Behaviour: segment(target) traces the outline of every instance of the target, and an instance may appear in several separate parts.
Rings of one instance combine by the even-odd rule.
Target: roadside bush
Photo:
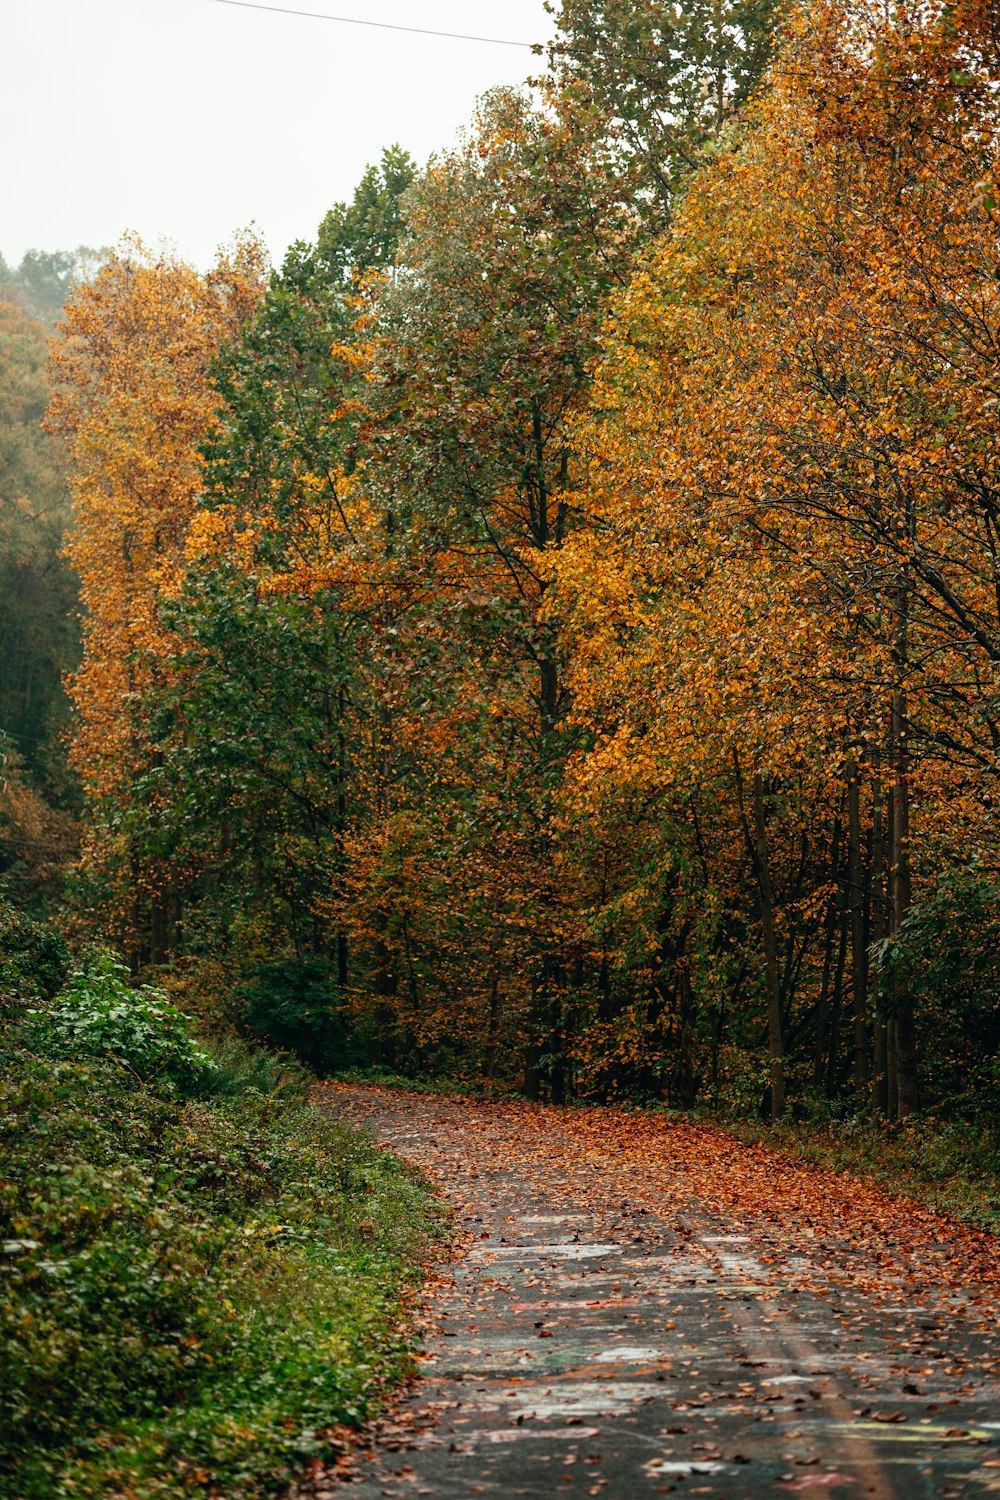
[[[204,1080],[202,1094],[213,1097],[235,1096],[249,1091],[305,1101],[313,1079],[293,1055],[250,1046],[233,1034],[208,1043],[212,1070]]]
[[[402,1296],[438,1218],[423,1186],[396,1161],[309,1105],[302,1069],[231,1042],[208,1052],[156,991],[129,991],[121,965],[107,955],[76,977],[45,1013],[0,1028],[6,1065],[0,1081],[0,1492],[4,1500],[158,1500],[189,1495],[264,1496],[284,1488],[302,1460],[324,1451],[324,1429],[368,1416],[385,1382],[408,1368],[410,1354],[398,1325]],[[196,1068],[203,1087],[185,1092]]]
[[[190,1017],[173,1006],[162,991],[150,986],[132,987],[127,967],[110,951],[101,951],[71,975],[68,984],[49,1009],[34,1013],[32,1039],[36,1050],[55,1057],[74,1058],[83,1056],[116,1059],[142,1082],[168,1081],[189,1092],[210,1086],[214,1063],[195,1037]]]
[[[251,979],[239,986],[240,1013],[251,1030],[265,1042],[294,1053],[319,1073],[327,1072],[350,1060],[345,1055],[344,1028],[339,1014],[337,989],[327,964],[320,960],[282,957],[260,965]]]

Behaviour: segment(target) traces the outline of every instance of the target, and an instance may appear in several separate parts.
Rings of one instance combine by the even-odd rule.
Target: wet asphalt
[[[1000,1344],[993,1298],[972,1287],[884,1275],[877,1286],[839,1273],[836,1243],[811,1256],[807,1241],[782,1246],[782,1224],[763,1211],[759,1228],[746,1212],[730,1217],[670,1183],[669,1161],[648,1169],[641,1155],[601,1160],[599,1144],[582,1163],[563,1111],[538,1111],[526,1133],[523,1109],[336,1084],[326,1096],[329,1107],[432,1175],[454,1208],[463,1242],[431,1293],[417,1380],[369,1435],[369,1445],[328,1490],[355,1500],[418,1496],[444,1500],[496,1497],[600,1496],[604,1500],[638,1500],[666,1494],[734,1499],[796,1494],[962,1500],[1000,1493]]]

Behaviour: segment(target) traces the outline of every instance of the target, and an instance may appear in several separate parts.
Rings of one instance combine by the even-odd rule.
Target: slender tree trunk
[[[396,1063],[396,1000],[398,989],[398,980],[393,959],[385,942],[379,939],[376,944],[377,966],[374,981],[376,999],[374,1015],[375,1025],[376,1061],[381,1066],[394,1067]]]
[[[813,1053],[813,1079],[817,1087],[822,1085],[827,1074],[829,1057],[827,1045],[830,1014],[829,1005],[831,982],[834,972],[834,955],[839,935],[842,896],[834,893],[827,902],[825,926],[824,953],[820,989],[816,1010],[815,1035]],[[834,821],[830,865],[832,880],[836,883],[839,879],[840,862],[841,821],[838,815]]]
[[[855,1099],[860,1109],[867,1103],[870,1082],[869,1071],[867,1006],[868,978],[868,961],[866,937],[865,904],[866,895],[863,862],[860,797],[860,776],[856,760],[852,754],[847,763],[848,813],[848,887],[851,941],[851,967],[853,1002],[853,1042],[854,1064],[853,1070]]]
[[[498,1039],[500,1003],[499,976],[498,968],[495,962],[491,966],[489,978],[489,993],[486,1046],[484,1064],[485,1077],[488,1084],[492,1084],[495,1074]]]
[[[846,962],[848,927],[842,908],[838,913],[838,947],[830,1015],[829,1038],[829,1045],[826,1080],[826,1093],[828,1098],[833,1098],[837,1090],[840,1023],[843,995],[843,983]]]
[[[827,905],[823,966],[816,1010],[816,1025],[813,1056],[813,1078],[817,1088],[821,1085],[826,1071],[830,981],[833,970],[835,939],[837,935],[837,902],[831,898]]]
[[[718,1088],[720,1054],[725,1025],[725,990],[721,989],[719,1003],[712,1030],[710,1065],[710,1073],[712,1092],[713,1096],[717,1096]]]
[[[892,736],[894,749],[892,867],[892,932],[898,934],[909,911],[912,898],[912,878],[909,851],[909,766],[907,702],[905,689],[901,684],[894,690],[892,708]],[[894,997],[897,1089],[897,1118],[904,1119],[918,1108],[917,1061],[913,1000],[905,981],[900,981]]]
[[[169,944],[169,920],[168,897],[159,891],[152,897],[150,915],[150,962],[156,966],[165,963],[168,956]]]
[[[874,1031],[874,1063],[875,1067],[872,1094],[872,1105],[875,1111],[884,1118],[889,1118],[888,1053],[888,1030],[886,1021],[880,1018],[876,1021]]]
[[[566,1099],[566,1051],[564,1033],[564,1021],[561,994],[561,985],[557,985],[556,993],[552,998],[550,1012],[550,1050],[551,1062],[549,1071],[550,1101],[555,1104],[564,1104]]]
[[[873,780],[873,791],[870,902],[871,911],[870,934],[872,942],[881,942],[888,934],[888,904],[886,894],[886,852],[887,846],[886,809],[876,766],[876,774]],[[889,1119],[889,1070],[888,1027],[884,1016],[880,1015],[875,1024],[875,1075],[872,1091],[872,1107],[885,1118]]]
[[[530,1101],[537,1101],[541,1096],[541,1073],[540,1069],[541,1047],[536,1037],[532,1036],[528,1041],[525,1049],[523,1081],[522,1088],[525,1097]]]
[[[755,771],[753,787],[755,858],[764,949],[770,1068],[771,1120],[781,1119],[785,1111],[785,1083],[783,1035],[775,918],[767,836],[763,777]]]
[[[889,1017],[886,1028],[886,1117],[890,1122],[899,1119],[898,1087],[898,1054],[896,1017]]]
[[[340,688],[337,695],[337,700],[338,789],[336,807],[337,867],[342,878],[344,867],[344,841],[347,825],[347,797],[346,793],[348,766],[346,737],[344,729],[346,698],[344,689]],[[349,980],[349,947],[347,934],[340,925],[335,937],[338,987],[342,999]]]
[[[548,929],[543,933],[539,924],[537,970],[529,1021],[529,1040],[525,1056],[524,1091],[529,1099],[539,1099],[546,1086],[554,1102],[562,1102],[565,1088],[565,1063],[562,1033],[562,993],[559,952],[553,934],[552,912],[555,902],[549,875],[551,868],[551,829],[545,781],[555,748],[554,738],[557,727],[560,691],[558,663],[550,640],[538,663],[539,785],[544,807],[543,820],[536,845],[538,858],[545,880],[538,916],[540,925],[544,910],[550,918]],[[547,533],[547,499],[544,489],[540,484],[538,500],[539,545],[543,547]]]

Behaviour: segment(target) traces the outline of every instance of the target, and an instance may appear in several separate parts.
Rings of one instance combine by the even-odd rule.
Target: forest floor
[[[475,1495],[512,1497],[591,1496],[622,1500],[672,1493],[732,1499],[790,1493],[888,1497],[973,1497],[1000,1493],[1000,1240],[910,1201],[711,1126],[612,1109],[559,1109],[335,1083],[322,1086],[326,1106],[424,1170],[448,1199],[461,1232],[454,1258],[429,1292],[419,1375],[345,1468],[320,1476],[312,1493],[332,1493],[347,1478],[353,1500],[390,1496],[466,1500]]]

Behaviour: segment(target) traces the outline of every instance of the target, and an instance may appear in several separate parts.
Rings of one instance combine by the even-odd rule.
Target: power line
[[[528,49],[532,50],[532,44],[515,40],[468,34],[346,17],[257,3],[253,0],[214,0],[214,3],[222,3],[243,8],[250,8],[273,13],[319,19],[344,24],[443,38]]]

